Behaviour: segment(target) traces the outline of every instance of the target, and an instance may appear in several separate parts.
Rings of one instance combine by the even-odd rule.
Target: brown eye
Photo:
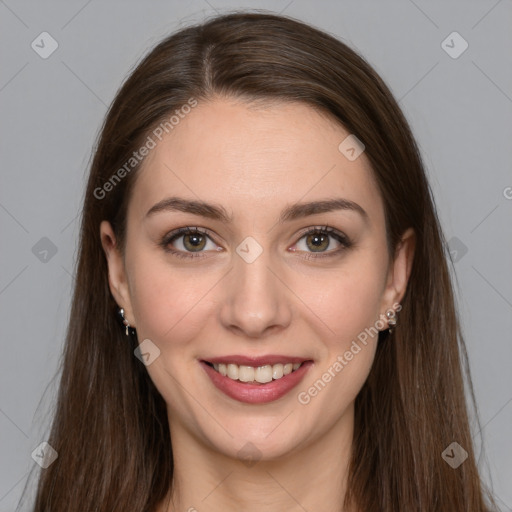
[[[206,252],[217,251],[222,249],[214,243],[210,235],[205,232],[200,228],[184,227],[170,233],[162,239],[161,244],[165,251],[172,253],[177,256],[199,256]]]
[[[189,234],[183,235],[183,244],[186,249],[190,251],[200,251],[205,247],[206,243],[206,237],[201,234],[195,233],[193,234]]]
[[[343,233],[335,229],[328,226],[322,227],[315,227],[304,233],[297,242],[292,250],[305,253],[304,257],[308,258],[339,255],[343,251],[349,248],[352,244],[348,237]]]
[[[321,252],[326,250],[329,246],[330,241],[329,239],[329,235],[324,234],[320,233],[315,233],[313,234],[307,235],[306,240],[306,246],[314,252]]]

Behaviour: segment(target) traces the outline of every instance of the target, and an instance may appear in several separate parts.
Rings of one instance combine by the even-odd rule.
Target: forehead
[[[364,208],[375,223],[383,220],[382,204],[369,162],[364,153],[355,159],[349,159],[343,150],[352,140],[349,133],[338,123],[305,104],[296,102],[260,104],[249,103],[239,100],[218,98],[211,101],[200,103],[186,115],[160,140],[154,138],[156,143],[143,164],[136,181],[130,206],[131,215],[141,220],[152,205],[170,196],[178,196],[193,200],[209,201],[222,204],[235,220],[250,216],[270,219],[278,215],[284,205],[340,197],[356,202]]]

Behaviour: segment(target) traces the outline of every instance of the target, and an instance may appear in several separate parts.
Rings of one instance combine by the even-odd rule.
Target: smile
[[[240,402],[255,404],[260,404],[274,401],[288,394],[304,377],[314,361],[283,356],[271,356],[256,358],[250,358],[238,356],[221,358],[213,358],[209,360],[199,360],[200,364],[208,376],[212,384],[225,395]]]
[[[284,376],[289,374],[298,369],[302,363],[288,363],[282,364],[280,363],[272,365],[269,364],[256,367],[243,365],[239,365],[232,363],[226,364],[210,363],[217,372],[224,376],[226,376],[233,380],[237,380],[241,382],[253,383],[255,382],[263,384],[280,379]]]

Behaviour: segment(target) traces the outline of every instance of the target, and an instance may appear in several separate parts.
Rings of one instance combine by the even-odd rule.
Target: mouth
[[[239,365],[234,363],[212,363],[208,361],[203,361],[221,375],[240,382],[252,384],[266,384],[275,380],[281,379],[285,376],[290,374],[299,369],[303,363],[278,363],[273,365],[267,364],[260,366]]]
[[[312,365],[314,361],[291,357],[281,356],[271,356],[255,358],[250,358],[242,356],[234,356],[223,358],[215,358],[199,361],[215,387],[231,398],[241,402],[256,404],[274,401],[284,396],[299,383]]]

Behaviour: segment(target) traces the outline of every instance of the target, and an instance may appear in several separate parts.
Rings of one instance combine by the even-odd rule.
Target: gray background
[[[172,1],[0,1],[0,107],[1,111],[0,264],[0,324],[2,328],[0,370],[0,512],[13,511],[33,464],[31,453],[44,439],[56,386],[55,376],[68,320],[78,228],[78,216],[92,146],[107,108],[128,71],[161,38],[185,24],[228,9],[263,8],[293,16],[331,32],[362,53],[388,83],[412,125],[426,163],[445,233],[454,251],[459,303],[468,349],[485,447],[482,470],[487,481],[490,473],[502,510],[512,510],[512,445],[510,438],[512,419],[512,347],[512,277],[511,266],[512,162],[512,4],[511,0],[451,1],[290,1],[224,2],[220,0]],[[455,30],[470,44],[466,51],[453,59],[440,44]],[[30,45],[45,30],[60,46],[45,60]],[[461,40],[448,41],[455,51],[461,48]],[[475,441],[479,447],[478,429],[475,425]]]

